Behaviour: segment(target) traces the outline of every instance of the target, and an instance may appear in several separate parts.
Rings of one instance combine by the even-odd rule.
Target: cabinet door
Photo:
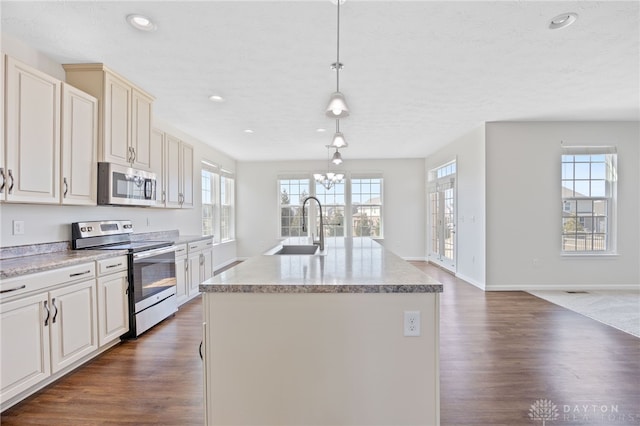
[[[131,138],[130,108],[131,102],[131,88],[127,83],[115,76],[109,73],[105,73],[104,118],[104,123],[103,156],[102,154],[103,161],[112,162],[123,165],[129,165],[132,158],[131,146],[130,142]]]
[[[193,148],[192,146],[183,143],[181,149],[181,163],[182,167],[181,173],[182,183],[181,187],[182,193],[182,200],[181,207],[194,207],[194,202],[193,183],[194,179]]]
[[[99,345],[102,346],[126,333],[129,329],[128,279],[126,270],[121,272],[98,278],[98,327]]]
[[[173,136],[166,133],[165,141],[166,149],[166,166],[165,170],[166,174],[165,180],[166,184],[165,190],[166,194],[165,203],[167,207],[180,207],[181,195],[181,180],[180,175],[181,167],[180,163],[181,159],[181,141]]]
[[[91,279],[77,284],[72,285],[50,292],[49,297],[51,308],[51,358],[52,372],[54,373],[60,370],[94,351],[98,348],[97,315],[95,280]]]
[[[132,91],[131,143],[133,150],[133,167],[149,170],[151,166],[150,162],[151,144],[151,126],[152,114],[151,110],[152,100],[142,93],[134,89]]]
[[[187,257],[176,258],[175,264],[177,284],[176,293],[177,301],[178,305],[184,303],[188,298],[188,291],[187,287],[189,282],[189,265]]]
[[[164,173],[164,145],[165,133],[157,129],[152,129],[151,134],[150,157],[150,170],[157,175],[157,182],[156,197],[157,203],[154,207],[164,207],[164,202],[166,197]]]
[[[61,153],[62,163],[62,183],[61,192],[63,204],[84,205],[96,205],[96,174],[98,123],[98,104],[95,98],[67,84],[63,84],[62,88],[63,100],[62,123],[62,149]]]
[[[50,376],[51,372],[50,359],[50,345],[49,326],[51,319],[47,294],[44,293],[15,301],[0,304],[0,371],[1,379],[0,402],[2,403]]]
[[[189,254],[188,260],[189,264],[188,266],[189,270],[188,295],[190,297],[195,295],[199,293],[199,284],[203,281],[202,278],[201,267],[202,259],[201,252],[197,252],[195,253]]]
[[[10,57],[6,57],[6,120],[5,124],[6,138],[6,184],[4,189],[7,201],[38,203],[59,203],[60,175],[60,128],[61,82]]]

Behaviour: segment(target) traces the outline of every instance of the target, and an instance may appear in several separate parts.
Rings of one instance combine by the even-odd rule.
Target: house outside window
[[[588,254],[611,253],[615,252],[615,224],[617,175],[616,168],[617,156],[613,147],[570,147],[563,149],[561,178],[562,182],[562,226],[561,249],[564,254],[586,253]]]
[[[302,231],[302,204],[305,198],[311,195],[310,178],[306,177],[288,177],[278,179],[279,197],[280,225],[280,229],[279,233],[280,237],[290,237],[305,236],[308,234]]]
[[[346,224],[345,221],[345,208],[346,206],[345,181],[339,183],[335,183],[330,189],[326,189],[322,184],[316,182],[315,187],[315,196],[321,201],[323,212],[323,217],[324,233],[325,237],[344,237]]]
[[[356,177],[351,179],[351,220],[352,236],[360,237],[358,236],[382,237],[382,177]]]

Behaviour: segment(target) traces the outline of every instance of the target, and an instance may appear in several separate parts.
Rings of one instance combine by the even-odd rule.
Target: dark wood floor
[[[640,425],[640,339],[627,334],[522,292],[497,292],[485,293],[439,269],[423,262],[411,263],[443,282],[445,290],[441,298],[440,364],[441,368],[441,425],[541,425],[527,416],[532,404],[541,399],[549,400],[557,406],[558,418],[546,425]],[[134,341],[125,342],[2,414],[1,425],[115,425],[119,424],[152,425],[199,425],[203,423],[202,374],[198,348],[201,338],[201,303],[199,298],[181,307],[177,314]],[[609,411],[603,419],[601,412],[605,407]]]

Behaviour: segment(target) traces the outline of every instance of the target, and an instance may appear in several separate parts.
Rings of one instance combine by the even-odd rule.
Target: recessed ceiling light
[[[218,95],[211,95],[210,97],[209,95],[209,100],[213,102],[224,102],[225,100],[222,96]]]
[[[250,134],[254,133],[255,132],[251,129],[245,129],[244,132]]]
[[[577,14],[572,12],[567,12],[569,13],[564,13],[557,16],[550,20],[548,28],[551,29],[557,29],[564,28],[572,24],[577,20],[578,16]]]
[[[326,129],[324,128],[317,128],[316,131],[317,132],[319,133],[326,132]]]
[[[137,14],[129,14],[126,18],[130,25],[139,30],[149,32],[156,31],[157,27],[155,23],[151,21],[151,19],[143,15]]]

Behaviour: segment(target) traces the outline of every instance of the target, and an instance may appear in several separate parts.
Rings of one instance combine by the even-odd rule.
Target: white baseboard
[[[547,290],[552,291],[627,291],[640,291],[640,285],[628,284],[573,284],[564,283],[560,284],[550,284],[546,285],[542,284],[506,285],[490,285],[486,287],[485,291],[543,291]]]
[[[460,279],[480,289],[486,291],[485,284],[477,281],[469,277],[464,275],[464,274],[457,273],[455,274],[456,278]]]
[[[402,257],[403,260],[408,261],[427,261],[427,258],[425,257]]]

